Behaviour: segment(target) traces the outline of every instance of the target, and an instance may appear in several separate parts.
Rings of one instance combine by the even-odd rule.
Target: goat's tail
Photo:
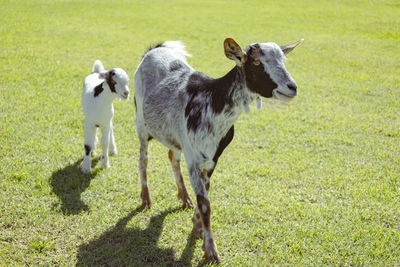
[[[180,41],[166,41],[162,43],[155,44],[148,48],[146,52],[143,55],[143,57],[149,52],[154,49],[158,48],[163,47],[167,48],[172,49],[184,55],[184,56],[191,57],[191,54],[188,53],[184,44]]]
[[[104,67],[100,60],[96,60],[94,63],[92,72],[96,73],[100,73],[105,71]]]
[[[169,48],[177,51],[181,53],[186,56],[191,57],[191,53],[190,55],[186,50],[186,48],[182,41],[167,41],[163,43],[162,46],[163,47]]]

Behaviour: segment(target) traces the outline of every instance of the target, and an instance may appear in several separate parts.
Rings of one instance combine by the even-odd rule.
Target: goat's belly
[[[182,149],[181,145],[175,138],[171,137],[165,137],[161,139],[158,139],[162,144],[170,149],[177,151],[181,151]]]
[[[180,142],[178,136],[177,138],[176,133],[172,133],[172,132],[164,128],[157,127],[157,128],[152,127],[146,123],[145,122],[146,129],[150,139],[154,139],[153,138],[157,140],[165,146],[171,149],[176,150],[181,150],[182,148],[181,142]]]
[[[171,112],[167,113],[167,110],[160,108],[161,105],[156,108],[150,111],[150,110],[143,112],[143,119],[144,126],[147,132],[152,138],[156,139],[168,148],[181,151],[182,147],[179,136],[181,136],[182,131],[181,128],[180,118],[176,115]]]
[[[85,120],[88,121],[89,121],[100,126],[105,126],[109,125],[111,120],[112,120],[113,115],[111,112],[107,113],[97,113],[92,111],[90,112],[86,112],[85,115]]]

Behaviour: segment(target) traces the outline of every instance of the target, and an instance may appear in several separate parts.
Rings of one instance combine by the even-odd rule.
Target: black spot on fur
[[[147,140],[148,141],[152,140],[154,138],[151,136],[149,136]]]
[[[221,139],[219,143],[215,154],[214,155],[213,159],[214,163],[215,163],[213,168],[207,171],[208,178],[209,177],[211,177],[217,164],[219,158],[223,152],[226,147],[230,144],[233,139],[234,135],[234,126],[232,126],[228,131],[226,135]]]
[[[185,109],[185,115],[187,118],[187,126],[188,130],[196,131],[200,126],[201,122],[202,107],[202,103],[193,99],[193,97],[191,97]]]
[[[102,86],[103,86],[103,83],[102,83],[98,85],[94,88],[94,97],[96,97],[104,90]]]
[[[255,65],[253,64],[254,60],[250,55],[244,66],[244,69],[246,77],[246,84],[249,89],[254,92],[259,94],[264,97],[272,97],[273,95],[272,93],[273,89],[277,88],[277,84],[273,81],[268,73],[266,73],[263,64]],[[248,54],[251,55],[251,47]],[[260,55],[262,52],[260,49]]]
[[[187,119],[187,126],[188,130],[196,131],[201,125],[208,128],[213,127],[209,125],[208,126],[206,121],[202,121],[202,114],[207,107],[206,103],[209,103],[211,108],[214,113],[219,114],[226,108],[228,109],[233,106],[234,83],[239,72],[238,68],[236,67],[223,77],[218,79],[213,79],[202,73],[198,72],[194,72],[189,78],[187,87],[187,91],[189,98],[187,105],[185,108],[185,116]]]
[[[210,177],[211,177],[215,169],[215,165],[213,169],[212,167],[212,169],[207,171],[207,176]]]
[[[94,125],[98,128],[100,127],[98,124]]]
[[[91,151],[91,147],[88,145],[84,145],[85,153],[87,157],[89,155]]]
[[[113,69],[109,71],[108,75],[106,75],[106,81],[112,93],[116,93],[115,87],[116,83],[116,82],[113,78],[113,77],[115,74],[114,69]]]
[[[228,131],[226,135],[221,139],[219,143],[215,154],[213,158],[213,161],[216,163],[224,150],[230,143],[232,140],[234,136],[234,127],[232,124],[232,126]]]
[[[150,51],[157,48],[162,47],[163,47],[163,43],[156,43],[158,44],[154,44],[149,47],[144,53],[142,57],[142,58]]]

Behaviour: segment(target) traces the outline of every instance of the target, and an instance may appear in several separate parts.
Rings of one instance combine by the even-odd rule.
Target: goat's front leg
[[[203,233],[204,235],[200,212],[197,206],[194,214],[192,218],[193,226],[192,230],[192,234],[197,238],[203,238]],[[207,193],[208,195],[210,184],[210,177],[208,176],[208,172],[205,170],[203,170],[202,173],[202,179]]]
[[[109,149],[110,137],[111,121],[110,124],[101,127],[101,133],[102,135],[101,139],[102,153],[103,163],[102,165],[104,168],[108,168],[109,166]]]
[[[211,207],[206,188],[203,181],[203,174],[198,165],[196,164],[190,164],[189,169],[190,178],[192,186],[196,194],[197,202],[197,207],[194,214],[193,219],[194,225],[192,233],[196,234],[199,233],[198,226],[199,228],[199,221],[200,221],[204,235],[203,248],[205,252],[205,256],[206,260],[219,263],[220,260],[216,246],[212,233],[211,226]]]
[[[85,120],[84,125],[84,147],[85,153],[82,165],[82,172],[85,173],[89,173],[91,169],[91,155],[93,152],[95,148],[96,131],[96,127],[94,124],[89,122]]]
[[[203,236],[203,229],[201,221],[200,212],[197,206],[194,214],[192,218],[193,225],[192,234],[197,238],[202,238]],[[205,170],[203,170],[202,173],[202,178],[207,194],[208,194],[210,186],[210,180],[209,171]]]
[[[110,125],[110,140],[109,151],[110,155],[115,155],[117,154],[117,150],[114,136],[113,129],[113,125],[111,120]]]

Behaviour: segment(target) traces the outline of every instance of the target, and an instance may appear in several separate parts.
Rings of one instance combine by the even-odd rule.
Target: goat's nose
[[[297,90],[297,85],[294,83],[288,83],[287,86],[288,88],[296,92]]]
[[[123,93],[125,95],[123,96],[128,96],[129,94],[129,92],[127,91]]]

